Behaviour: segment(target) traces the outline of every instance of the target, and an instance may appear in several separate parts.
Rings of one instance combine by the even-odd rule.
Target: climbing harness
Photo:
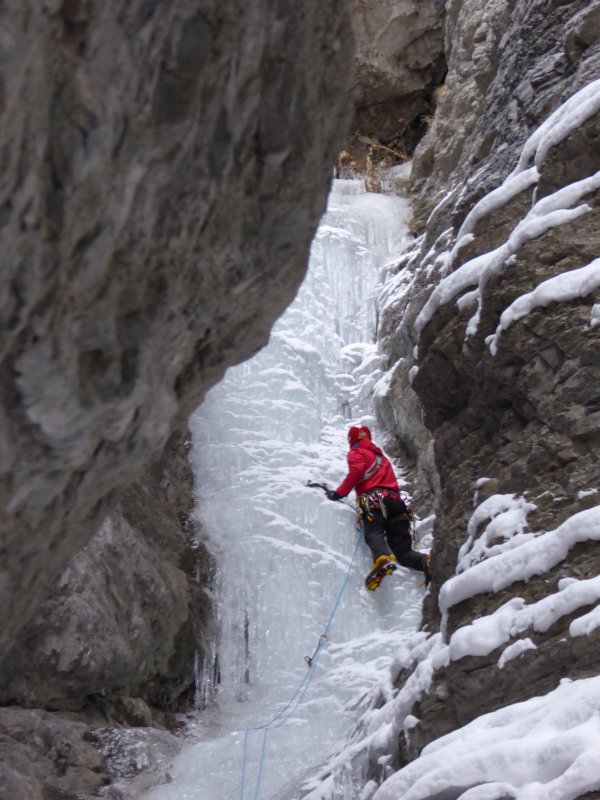
[[[384,519],[388,519],[389,515],[389,510],[385,503],[385,499],[388,498],[398,504],[403,504],[405,511],[394,516],[393,519],[402,518],[410,523],[414,520],[410,507],[410,500],[407,495],[386,487],[380,488],[376,487],[360,495],[358,500],[359,506],[362,510],[365,516],[369,521],[373,521],[373,510],[378,509],[380,510]]]
[[[328,637],[330,628],[348,582],[364,533],[363,525],[361,525],[348,569],[338,592],[337,596],[323,632],[320,637],[316,648],[312,656],[305,656],[308,669],[293,695],[283,709],[268,722],[262,725],[246,729],[244,733],[241,777],[240,786],[240,800],[246,800],[246,779],[249,737],[252,732],[262,731],[262,735],[256,779],[252,800],[259,800],[260,789],[262,780],[268,734],[270,730],[281,727],[289,718],[301,702],[315,674],[320,656]],[[310,482],[306,484],[328,491],[325,484],[311,484]]]
[[[366,495],[360,495],[358,498],[358,502],[359,512],[363,517],[369,521],[372,521],[374,517],[372,512],[372,508],[369,503]]]

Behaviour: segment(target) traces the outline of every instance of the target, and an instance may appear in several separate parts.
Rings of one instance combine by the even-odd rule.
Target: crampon
[[[392,556],[379,556],[375,561],[373,567],[365,579],[365,586],[369,591],[374,591],[379,587],[386,575],[390,574],[396,569],[397,565],[395,558]]]

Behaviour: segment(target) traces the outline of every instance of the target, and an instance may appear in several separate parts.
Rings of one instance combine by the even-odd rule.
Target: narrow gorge
[[[0,600],[0,798],[8,800],[228,799],[237,796],[244,729],[260,724],[294,692],[347,567],[352,578],[305,708],[282,733],[261,787],[261,747],[252,751],[243,800],[294,800],[563,800],[600,798],[600,558],[595,553],[600,530],[600,0],[253,0],[249,2],[44,0],[38,4],[9,0],[0,7],[0,318]],[[431,584],[425,592],[411,575],[391,576],[374,597],[364,597],[365,550],[352,561],[352,517],[302,485],[308,477],[342,477],[344,427],[356,420],[371,424],[413,497],[421,546],[431,547]]]

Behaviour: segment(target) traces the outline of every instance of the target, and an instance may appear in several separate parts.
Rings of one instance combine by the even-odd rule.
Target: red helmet
[[[352,426],[348,431],[348,441],[351,447],[352,446],[362,439],[365,438],[371,439],[371,435],[370,431],[368,427],[364,425],[360,426]]]

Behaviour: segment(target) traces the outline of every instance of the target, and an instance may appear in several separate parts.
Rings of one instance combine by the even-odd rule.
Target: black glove
[[[327,491],[326,489],[326,495],[328,499],[334,501],[338,501],[342,499],[342,495],[340,495],[337,491],[328,489]]]

